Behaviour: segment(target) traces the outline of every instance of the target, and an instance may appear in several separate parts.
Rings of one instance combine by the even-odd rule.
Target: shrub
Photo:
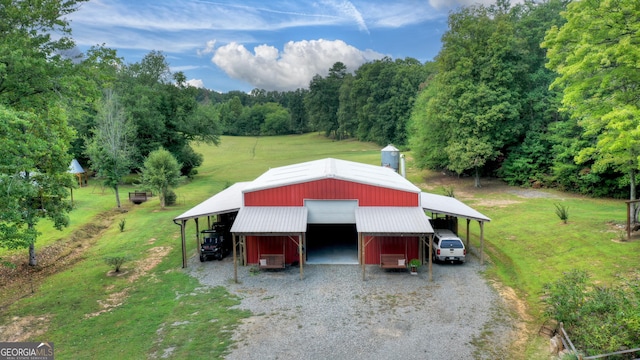
[[[636,280],[617,287],[596,286],[590,281],[589,276],[585,271],[574,270],[564,274],[564,277],[552,284],[545,285],[546,297],[544,301],[547,305],[546,314],[560,322],[564,322],[565,328],[576,347],[584,351],[589,355],[594,355],[613,352],[627,348],[636,348],[640,346],[640,286]]]
[[[560,204],[554,204],[555,208],[556,208],[555,212],[558,217],[562,220],[564,224],[566,224],[568,220],[569,216],[568,207],[564,205]]]
[[[124,218],[120,220],[119,224],[119,228],[120,232],[124,232],[126,222],[126,218],[125,220]]]
[[[175,192],[173,190],[169,189],[165,192],[164,197],[165,195],[165,204],[166,206],[170,206],[176,204],[177,200],[177,196]]]
[[[108,257],[103,258],[107,264],[113,268],[113,269],[116,273],[120,272],[120,270],[123,264],[129,260],[130,259],[126,256],[112,256]]]

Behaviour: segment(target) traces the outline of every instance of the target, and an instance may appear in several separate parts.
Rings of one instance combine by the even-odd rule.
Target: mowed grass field
[[[0,250],[0,258],[11,260],[17,267],[15,271],[28,273],[19,285],[3,283],[0,288],[0,341],[54,341],[57,359],[222,358],[233,345],[230,336],[241,320],[251,314],[230,308],[240,301],[222,288],[204,289],[181,269],[179,228],[171,219],[235,182],[252,180],[270,168],[329,157],[380,165],[380,145],[350,141],[336,142],[317,134],[277,137],[223,137],[219,146],[200,144],[195,146],[196,151],[204,155],[204,162],[195,178],[175,189],[179,203],[164,210],[160,209],[157,197],[139,206],[128,204],[127,194],[134,186],[124,186],[120,193],[127,212],[113,211],[116,201],[112,191],[91,180],[89,186],[74,190],[75,209],[71,214],[71,225],[62,232],[54,230],[45,222],[41,222],[37,251],[45,257],[41,262],[42,271],[25,271],[27,251]],[[637,264],[640,257],[640,240],[620,241],[626,209],[622,200],[593,199],[552,191],[540,191],[533,197],[495,181],[488,181],[483,188],[473,189],[472,181],[414,169],[409,158],[407,170],[409,179],[426,190],[442,194],[442,186],[453,187],[457,197],[493,219],[485,227],[485,251],[489,256],[487,278],[513,289],[525,306],[529,334],[526,339],[528,351],[517,349],[524,360],[540,349],[540,340],[533,335],[543,320],[541,298],[544,284],[559,278],[563,272],[574,268],[587,269],[596,281],[606,284],[617,282],[619,276],[638,276]],[[120,275],[113,274],[103,257],[119,255],[128,257]],[[563,224],[555,214],[555,203],[567,205],[570,215],[568,224]],[[65,246],[65,256],[56,261],[47,260],[48,249]],[[479,226],[473,221],[470,228],[473,246],[478,247]],[[187,241],[190,257],[195,253],[195,241]],[[191,221],[186,229],[191,240],[195,227]],[[54,275],[37,276],[55,266]],[[118,224],[124,219],[126,229],[121,233]],[[466,221],[461,221],[461,235]]]

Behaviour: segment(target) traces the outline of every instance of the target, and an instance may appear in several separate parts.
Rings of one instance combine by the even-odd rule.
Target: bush
[[[125,220],[124,218],[120,220],[119,224],[119,228],[120,232],[124,232],[125,227],[126,223],[126,218]]]
[[[595,286],[590,280],[589,275],[584,271],[574,270],[564,274],[563,278],[554,283],[545,285],[546,297],[544,301],[547,305],[546,314],[560,322],[564,322],[564,326],[575,346],[589,355],[595,355],[619,351],[619,350],[640,347],[640,286],[637,279],[616,287]]]
[[[105,257],[104,259],[107,264],[111,266],[116,273],[120,272],[120,270],[123,264],[129,260],[130,259],[126,256],[113,256],[109,257]]]
[[[168,206],[175,205],[177,201],[177,196],[175,192],[173,190],[169,189],[165,192],[164,196],[165,198],[165,205]]]
[[[444,186],[442,187],[444,195],[450,197],[455,198],[455,194],[454,187],[452,186]]]

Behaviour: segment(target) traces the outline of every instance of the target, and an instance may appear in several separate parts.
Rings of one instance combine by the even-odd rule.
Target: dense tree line
[[[255,89],[250,93],[230,92],[226,94],[220,94],[205,90],[199,90],[198,99],[205,104],[211,104],[223,129],[223,133],[229,135],[273,135],[302,133],[310,131],[317,131],[336,139],[355,138],[362,141],[371,141],[383,145],[391,143],[401,146],[408,143],[408,125],[414,101],[421,85],[433,70],[431,63],[423,64],[412,58],[394,60],[385,58],[364,64],[351,73],[342,62],[337,62],[330,68],[327,76],[316,75],[310,82],[309,89],[298,89],[294,91],[280,92]]]
[[[0,138],[0,149],[4,155],[0,159],[0,246],[6,248],[29,247],[29,265],[36,265],[35,244],[38,235],[36,225],[40,219],[48,218],[58,230],[67,225],[71,205],[67,199],[74,180],[67,170],[74,156],[97,171],[106,184],[115,189],[118,205],[117,189],[123,175],[142,169],[148,155],[159,149],[166,149],[181,167],[181,174],[191,176],[203,158],[190,147],[193,141],[218,143],[220,132],[216,115],[198,103],[196,89],[187,86],[184,74],[171,72],[164,56],[158,52],[151,52],[139,63],[125,64],[113,49],[97,46],[82,54],[75,47],[66,15],[77,10],[84,0],[51,0],[31,1],[9,0],[0,4]]]
[[[604,2],[573,2],[566,0],[529,1],[513,6],[501,0],[490,6],[469,6],[449,15],[449,29],[443,37],[443,47],[434,62],[436,69],[419,96],[413,109],[410,144],[418,164],[425,168],[446,169],[458,174],[476,176],[477,186],[481,175],[499,176],[513,185],[557,187],[590,195],[622,197],[628,195],[635,199],[635,172],[637,168],[637,137],[633,129],[637,128],[636,72],[632,61],[635,57],[638,39],[638,10],[632,1]]]

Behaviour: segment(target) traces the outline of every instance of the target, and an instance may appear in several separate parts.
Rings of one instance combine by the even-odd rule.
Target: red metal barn
[[[381,254],[401,254],[407,262],[411,259],[422,259],[420,240],[432,232],[429,220],[420,207],[420,189],[399,175],[392,169],[330,158],[271,169],[245,187],[242,192],[243,203],[232,229],[233,233],[244,238],[240,243],[245,244],[243,256],[248,264],[259,264],[263,254],[283,254],[285,264],[313,261],[317,251],[324,253],[332,251],[348,258],[343,260],[324,258],[328,263],[361,263],[370,264],[380,264]],[[299,209],[296,216],[290,212],[294,209]],[[352,248],[351,259],[347,255]]]
[[[455,199],[421,192],[419,188],[390,168],[329,158],[270,169],[254,181],[235,184],[174,219],[182,228],[183,267],[187,262],[185,239],[186,222],[193,218],[196,223],[196,234],[199,234],[199,219],[206,216],[210,227],[212,216],[229,219],[234,241],[234,255],[241,263],[266,267],[284,267],[290,264],[335,263],[352,264],[379,264],[384,267],[403,267],[412,259],[425,260],[433,229],[425,210],[433,215],[440,214],[477,220],[481,223],[489,219]]]

